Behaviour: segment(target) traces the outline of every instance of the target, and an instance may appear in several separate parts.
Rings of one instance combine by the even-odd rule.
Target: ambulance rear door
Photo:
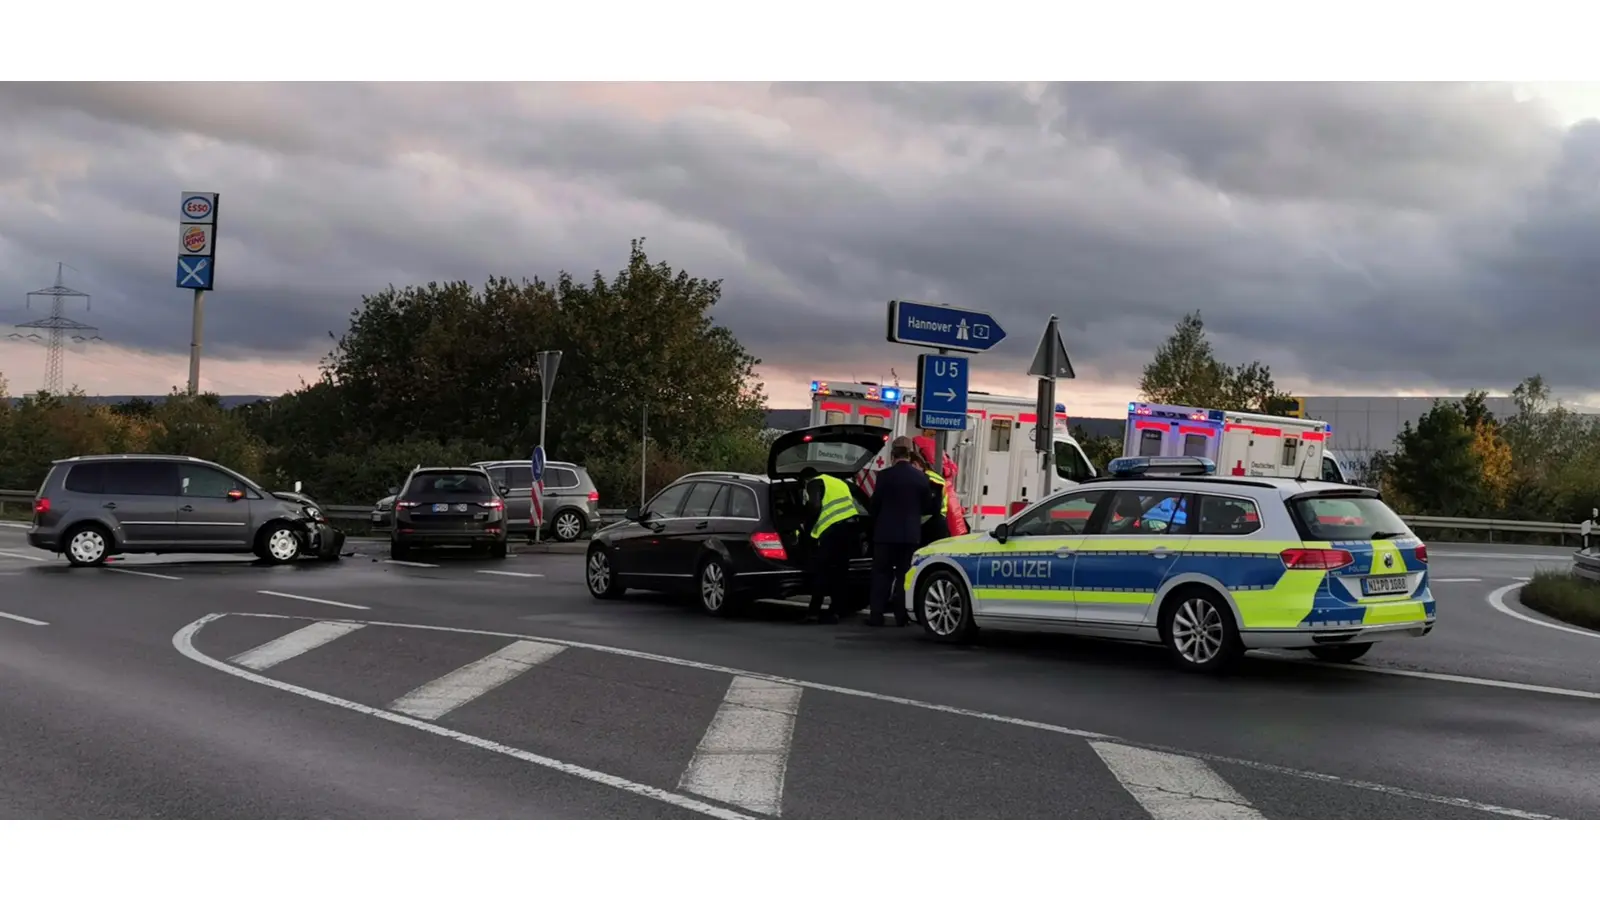
[[[984,434],[983,451],[978,457],[981,461],[979,493],[974,504],[978,513],[978,528],[983,531],[993,527],[1008,516],[1013,493],[1013,462],[1011,450],[1014,438],[1015,417],[1008,415],[987,415],[977,424]]]

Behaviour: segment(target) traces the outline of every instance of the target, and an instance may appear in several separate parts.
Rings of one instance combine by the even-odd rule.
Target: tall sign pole
[[[1036,401],[1036,428],[1034,433],[1035,449],[1042,454],[1041,499],[1050,494],[1054,485],[1054,430],[1057,410],[1056,393],[1057,378],[1075,378],[1075,374],[1059,331],[1058,316],[1051,315],[1028,373],[1039,379]]]
[[[193,302],[188,391],[190,396],[198,395],[201,351],[203,335],[203,305],[205,293],[214,289],[219,193],[184,191],[181,195],[176,287],[193,289]]]
[[[536,503],[541,504],[537,509],[538,524],[534,529],[535,542],[542,542],[543,503],[543,488],[542,477],[544,473],[546,457],[546,431],[548,407],[561,357],[561,351],[541,351],[538,355],[538,368],[541,393],[541,407],[538,446],[535,453],[534,465],[535,469],[533,489],[531,493]]]

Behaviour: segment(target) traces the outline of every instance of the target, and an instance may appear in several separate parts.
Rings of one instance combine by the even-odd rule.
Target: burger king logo
[[[185,200],[183,212],[187,216],[193,219],[204,219],[212,213],[212,202],[204,196],[192,196]]]
[[[208,236],[204,228],[197,226],[191,226],[184,231],[182,238],[182,245],[187,252],[194,254],[203,252],[207,247],[209,240]]]

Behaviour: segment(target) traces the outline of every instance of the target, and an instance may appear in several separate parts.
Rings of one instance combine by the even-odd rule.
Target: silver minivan
[[[234,471],[195,457],[144,454],[75,457],[56,461],[36,496],[28,541],[32,547],[66,555],[71,566],[98,566],[115,553],[253,553],[270,563],[292,563],[302,553],[302,522],[307,514],[321,515],[302,500],[277,496]]]
[[[550,460],[546,465],[544,481],[544,511],[545,533],[562,542],[574,542],[587,530],[600,524],[600,499],[596,486],[583,466]],[[530,534],[532,470],[530,460],[479,461],[472,465],[486,469],[493,480],[507,488],[506,497],[508,528],[511,533]]]

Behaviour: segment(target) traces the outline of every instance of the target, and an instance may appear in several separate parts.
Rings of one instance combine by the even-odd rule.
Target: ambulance
[[[1218,475],[1298,478],[1348,484],[1348,480],[1335,454],[1327,446],[1333,430],[1327,422],[1300,418],[1135,402],[1129,403],[1123,455],[1129,457],[1203,457],[1214,461]]]
[[[951,433],[946,440],[946,451],[958,467],[954,486],[972,531],[986,531],[1041,497],[1096,476],[1097,472],[1069,431],[1068,418],[1063,404],[1057,404],[1054,419],[1054,462],[1048,487],[1043,484],[1041,459],[1034,446],[1034,433],[1038,426],[1034,399],[969,391],[966,431]],[[915,390],[871,383],[812,381],[811,426],[848,423],[891,428],[890,438],[902,436],[936,436],[938,432],[917,428]],[[875,472],[888,463],[887,447],[859,476],[863,489],[870,493]]]

